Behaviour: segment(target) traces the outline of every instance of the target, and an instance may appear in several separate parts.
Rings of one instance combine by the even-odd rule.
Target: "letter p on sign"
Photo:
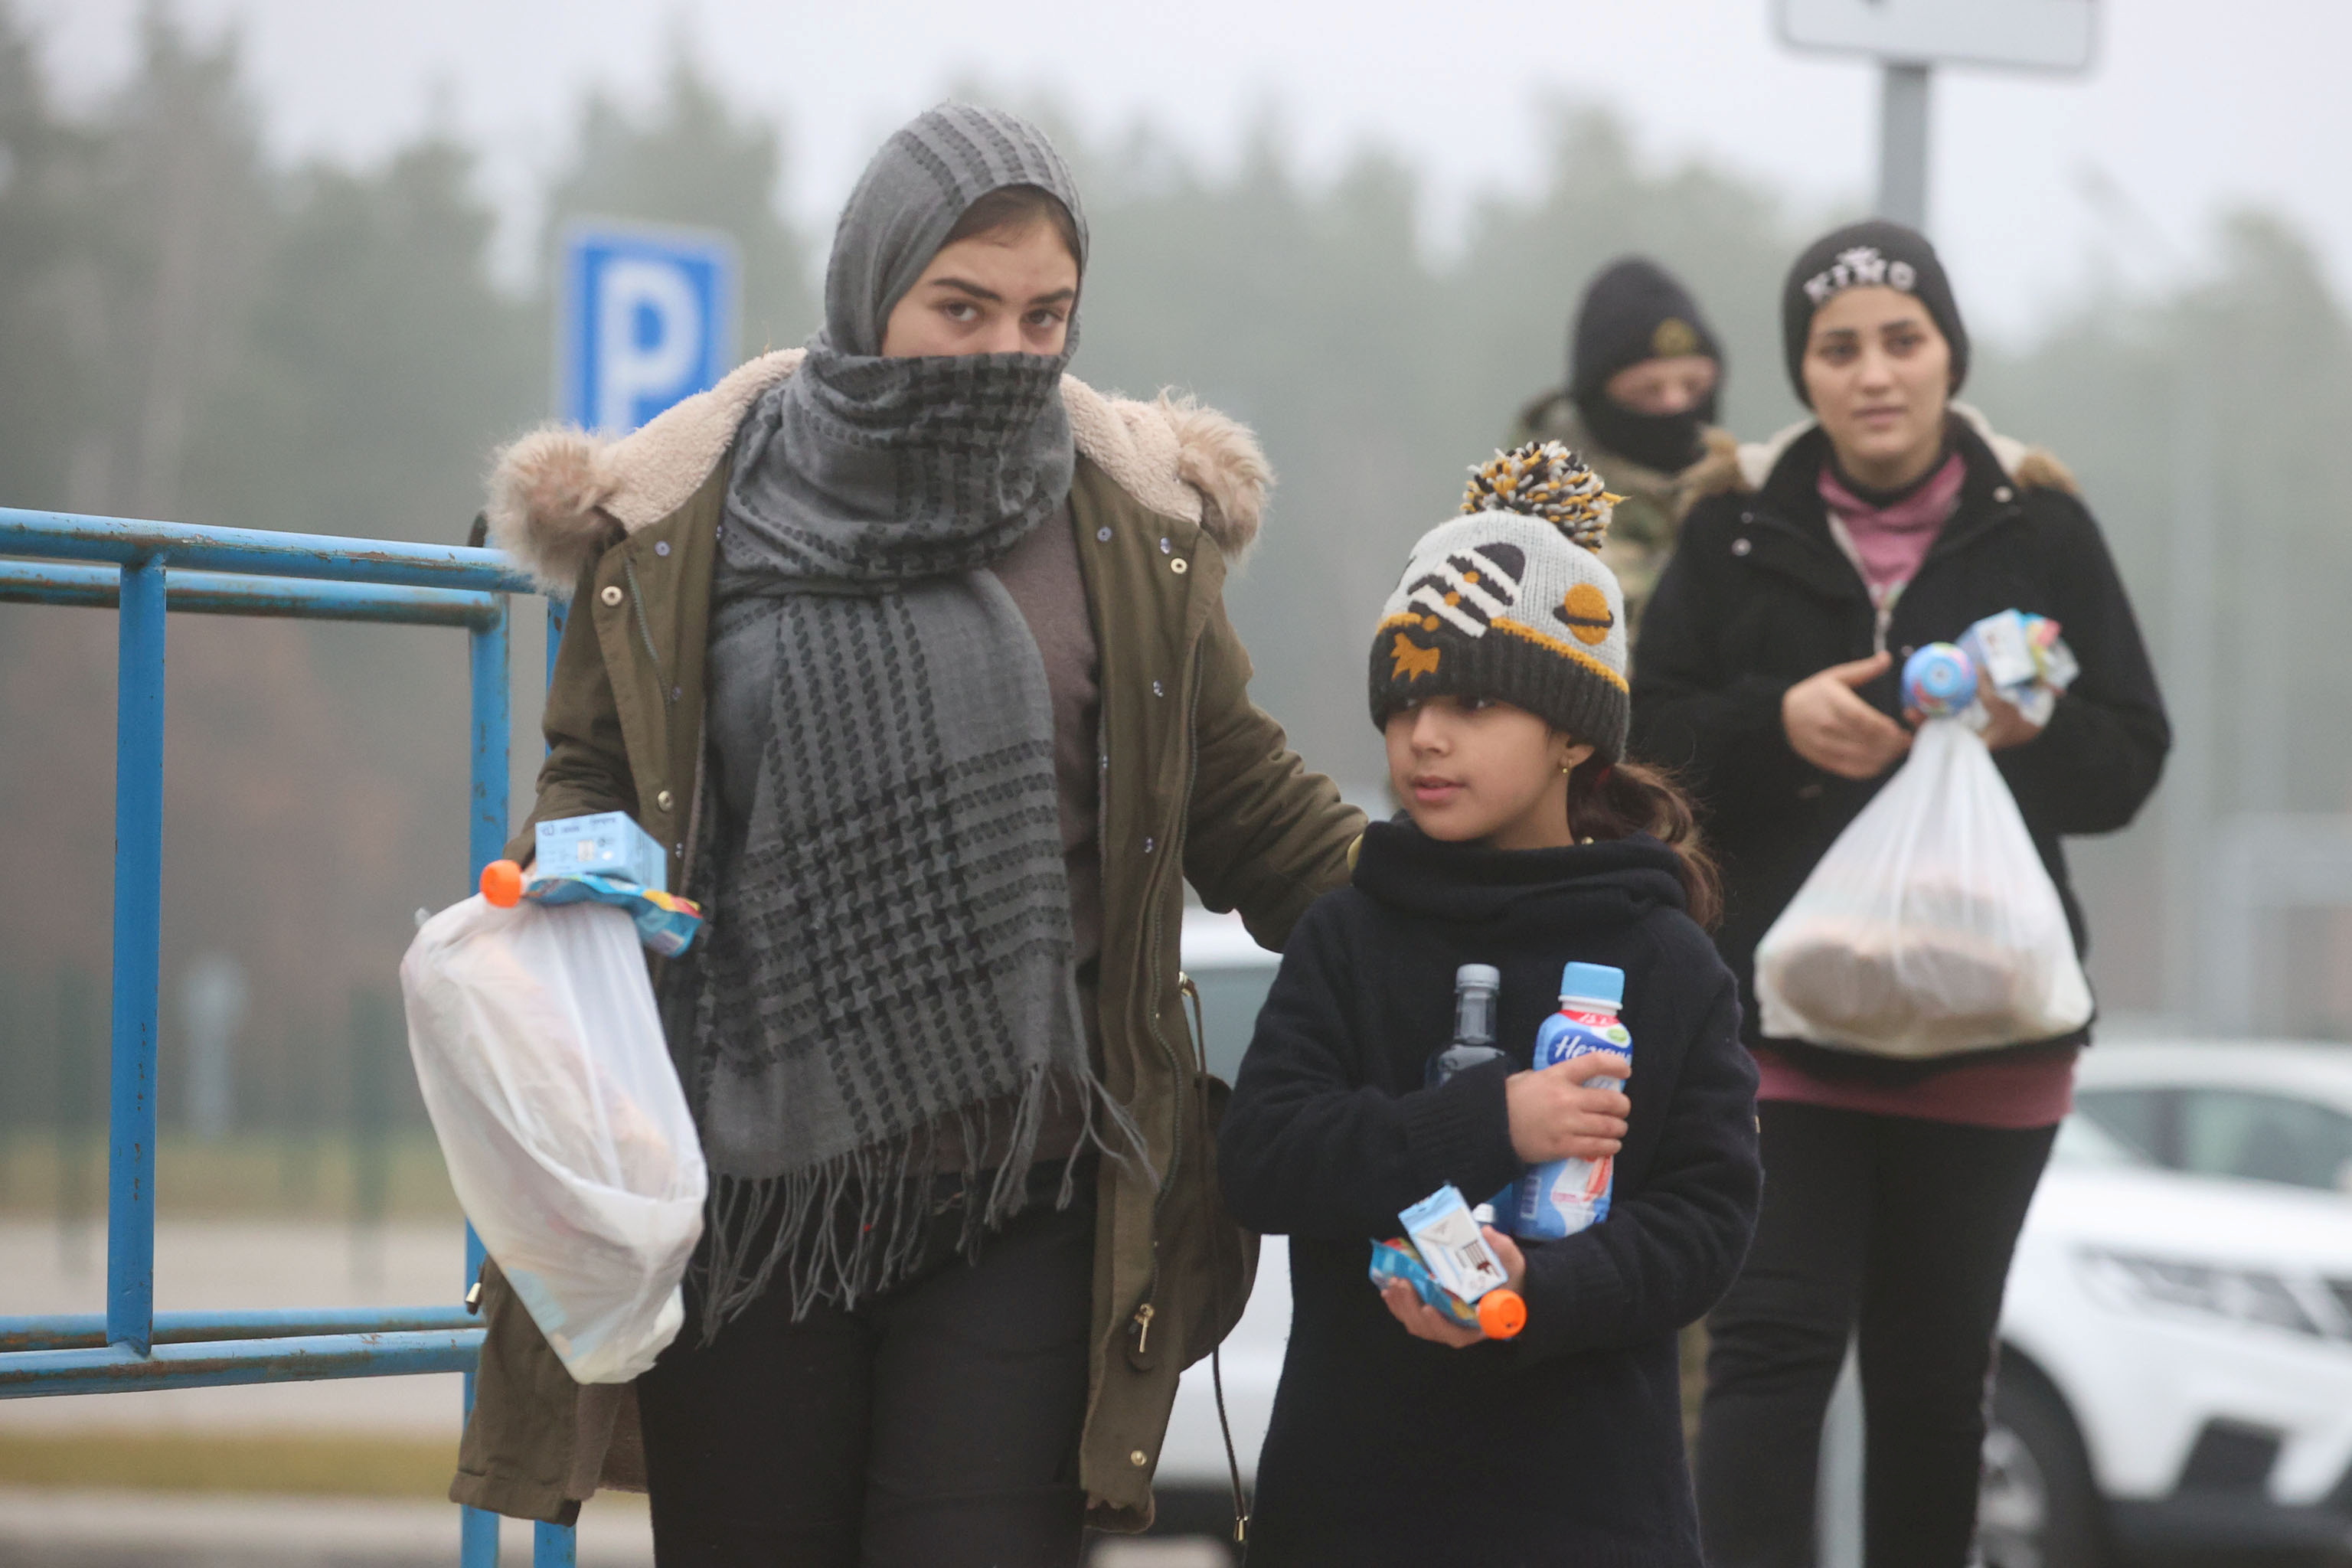
[[[630,431],[685,397],[713,385],[734,363],[739,270],[733,240],[722,233],[586,222],[570,226],[564,235],[558,322],[559,406],[569,420],[612,435]]]

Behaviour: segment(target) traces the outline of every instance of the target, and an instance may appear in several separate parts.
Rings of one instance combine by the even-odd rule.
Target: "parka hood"
[[[1361,840],[1353,874],[1354,887],[1377,901],[1404,912],[1464,922],[1538,918],[1568,927],[1593,924],[1621,925],[1659,908],[1681,911],[1685,906],[1675,852],[1648,834],[1552,849],[1506,850],[1433,839],[1402,816],[1369,826]]]
[[[612,439],[570,426],[542,426],[503,448],[495,456],[487,510],[490,542],[516,556],[551,595],[568,598],[584,567],[614,538],[658,522],[691,495],[723,458],[752,401],[798,368],[805,350],[772,352],[745,363],[709,390],[684,400],[630,435]],[[1062,391],[1079,452],[1152,511],[1198,524],[1230,558],[1245,554],[1260,531],[1272,470],[1253,432],[1226,416],[1167,392],[1149,402],[1105,395],[1066,374]]]
[[[1693,500],[1718,494],[1748,494],[1760,489],[1790,447],[1819,425],[1811,417],[1791,424],[1761,442],[1710,446],[1707,453],[1689,472],[1685,482]],[[1955,399],[1948,405],[1985,443],[2011,481],[2023,489],[2053,489],[2073,496],[2079,491],[2073,473],[2048,449],[1998,434],[1984,415],[1971,405]]]

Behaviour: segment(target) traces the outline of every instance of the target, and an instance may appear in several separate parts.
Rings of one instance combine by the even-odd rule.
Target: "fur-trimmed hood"
[[[614,536],[649,527],[685,502],[722,458],[753,401],[798,368],[805,350],[772,352],[745,363],[709,390],[688,398],[628,436],[610,439],[570,426],[543,426],[501,449],[495,457],[487,510],[490,542],[516,556],[551,595],[568,596],[584,568]],[[1155,511],[1200,525],[1230,558],[1244,555],[1259,533],[1273,472],[1253,432],[1228,416],[1167,392],[1150,403],[1105,395],[1066,374],[1062,390],[1078,449],[1138,501]]]
[[[1790,447],[1819,424],[1811,417],[1793,423],[1760,443],[1709,443],[1709,450],[1685,478],[1685,493],[1693,502],[1712,495],[1752,493],[1761,488]],[[1996,433],[1984,415],[1972,405],[1955,400],[1948,405],[1982,438],[2011,481],[2023,489],[2054,489],[2073,496],[2079,493],[2074,475],[2052,452]]]

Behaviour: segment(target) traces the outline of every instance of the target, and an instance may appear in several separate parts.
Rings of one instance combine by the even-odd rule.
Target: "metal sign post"
[[[1939,63],[2063,73],[2082,71],[2092,62],[2095,41],[2095,0],[1774,0],[1775,28],[1782,42],[1798,49],[1872,56],[1882,67],[1877,215],[1924,231],[1927,226],[1928,113],[1932,68]]]

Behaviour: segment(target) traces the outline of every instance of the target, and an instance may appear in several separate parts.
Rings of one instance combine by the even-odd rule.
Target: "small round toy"
[[[501,858],[491,862],[484,868],[480,879],[479,889],[484,899],[494,907],[511,908],[519,903],[524,883],[521,868],[515,860]]]
[[[1906,706],[1927,717],[1952,717],[1965,710],[1977,697],[1977,673],[1972,660],[1961,647],[1950,643],[1937,642],[1918,647],[1904,664],[1902,684]]]
[[[1521,1331],[1527,1322],[1527,1309],[1523,1297],[1517,1291],[1507,1288],[1495,1288],[1482,1295],[1475,1305],[1479,1327],[1489,1338],[1502,1340],[1513,1338]]]

